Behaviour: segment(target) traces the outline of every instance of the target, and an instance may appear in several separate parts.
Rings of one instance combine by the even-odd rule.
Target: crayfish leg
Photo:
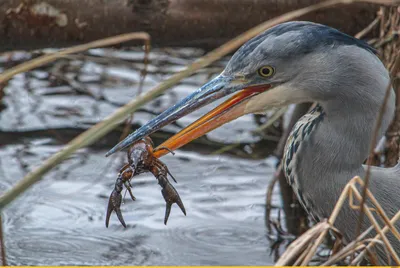
[[[126,183],[125,181],[125,186],[129,193],[132,200],[135,201],[136,199],[131,190],[132,185],[131,185],[129,181],[127,181]]]

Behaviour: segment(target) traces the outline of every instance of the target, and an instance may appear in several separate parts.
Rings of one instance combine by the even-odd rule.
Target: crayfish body
[[[109,198],[106,217],[106,227],[108,227],[112,211],[115,211],[118,218],[122,225],[126,228],[126,225],[122,215],[120,207],[122,202],[122,197],[123,185],[127,189],[132,200],[136,200],[131,191],[132,186],[130,182],[133,177],[146,172],[151,172],[156,178],[162,189],[161,192],[166,204],[166,208],[164,220],[164,224],[167,224],[173,202],[176,203],[182,211],[184,215],[186,215],[186,211],[182,201],[177,191],[168,180],[167,175],[169,174],[176,183],[175,179],[169,171],[166,165],[152,154],[157,150],[154,150],[152,140],[148,137],[147,137],[133,144],[129,149],[127,155],[128,159],[128,163],[123,166],[120,170],[113,190]],[[161,148],[167,150],[167,148]]]

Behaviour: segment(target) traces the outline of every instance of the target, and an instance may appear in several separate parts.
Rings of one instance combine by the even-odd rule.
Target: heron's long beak
[[[242,89],[244,82],[224,75],[220,75],[204,85],[175,105],[171,107],[153,119],[130,135],[111,149],[106,155],[106,157],[129,146],[135,142],[184,116],[205,105],[239,90],[239,92],[223,103],[175,135],[159,146],[155,156],[159,157],[169,152],[162,147],[174,150],[182,146],[216,128],[245,114],[245,106],[250,97],[269,89],[270,85],[260,85],[247,87]]]

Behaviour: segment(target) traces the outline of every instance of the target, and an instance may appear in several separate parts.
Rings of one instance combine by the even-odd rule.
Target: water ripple
[[[109,158],[104,157],[105,151],[81,149],[50,172],[3,211],[3,218],[8,261],[12,265],[265,265],[272,264],[265,235],[264,214],[265,190],[273,170],[270,162],[248,160],[216,155],[203,155],[193,152],[177,151],[175,156],[167,155],[162,159],[179,182],[174,184],[184,203],[187,211],[186,218],[174,204],[167,227],[163,223],[165,204],[156,180],[151,174],[145,174],[132,180],[133,192],[137,199],[134,203],[127,197],[121,209],[128,227],[124,229],[113,213],[108,230],[104,223],[108,198],[113,188],[118,170],[126,160],[122,154]],[[37,81],[27,84],[26,75],[20,75],[11,80],[5,89],[6,94],[2,100],[8,107],[0,112],[0,131],[45,130],[49,128],[86,126],[88,122],[98,122],[114,111],[116,106],[104,100],[96,100],[84,94],[68,94],[76,91],[66,85],[58,86]],[[0,194],[9,189],[28,172],[62,147],[55,140],[48,138],[29,137],[19,144],[2,145],[0,152]],[[94,82],[86,85],[104,93],[105,98],[122,104],[136,95],[131,86],[138,81],[139,73],[128,68],[115,66],[111,69],[100,63],[89,62],[81,64],[80,77],[89,76]],[[256,127],[251,116],[245,116],[235,123],[228,124],[211,133],[208,137],[225,142],[236,142],[241,139],[256,141],[257,137],[247,134]],[[204,72],[187,79],[158,102],[145,105],[144,109],[157,112],[191,92],[208,79]],[[149,71],[162,69],[171,72],[176,68],[182,68],[180,57],[171,58],[167,55],[161,67],[155,61],[150,63]],[[142,91],[145,91],[169,74],[153,74],[149,72]],[[178,124],[187,124],[210,109],[209,105],[179,120]],[[134,123],[144,123],[155,116],[142,111],[134,115]],[[123,58],[142,59],[143,52],[124,52]],[[114,78],[111,85],[94,83],[103,83],[103,75]],[[159,52],[149,57],[155,60],[163,53]],[[185,57],[185,61],[190,62],[195,58]],[[178,130],[175,125],[168,129]]]

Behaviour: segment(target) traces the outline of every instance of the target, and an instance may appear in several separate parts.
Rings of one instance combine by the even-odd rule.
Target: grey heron
[[[247,42],[233,55],[222,73],[178,103],[165,111],[131,134],[107,153],[109,155],[156,131],[162,127],[203,106],[233,93],[237,93],[216,108],[165,142],[163,146],[175,149],[216,128],[245,114],[254,113],[263,113],[267,108],[305,102],[316,102],[317,106],[297,122],[288,139],[283,160],[284,172],[297,197],[308,213],[317,220],[329,217],[338,198],[347,182],[356,175],[364,177],[366,168],[363,164],[368,156],[370,143],[378,113],[384,99],[385,92],[390,82],[389,73],[377,56],[374,49],[366,43],[327,26],[308,22],[287,22],[271,28]],[[369,187],[390,218],[400,210],[400,167],[390,168],[372,167]],[[343,233],[347,241],[354,240],[358,212],[346,207],[340,213],[334,225]],[[379,131],[379,136],[383,135],[394,115],[395,107],[395,95],[392,88]],[[400,242],[393,236],[388,237],[396,252],[400,255]],[[381,247],[378,254],[385,260],[384,253]]]

